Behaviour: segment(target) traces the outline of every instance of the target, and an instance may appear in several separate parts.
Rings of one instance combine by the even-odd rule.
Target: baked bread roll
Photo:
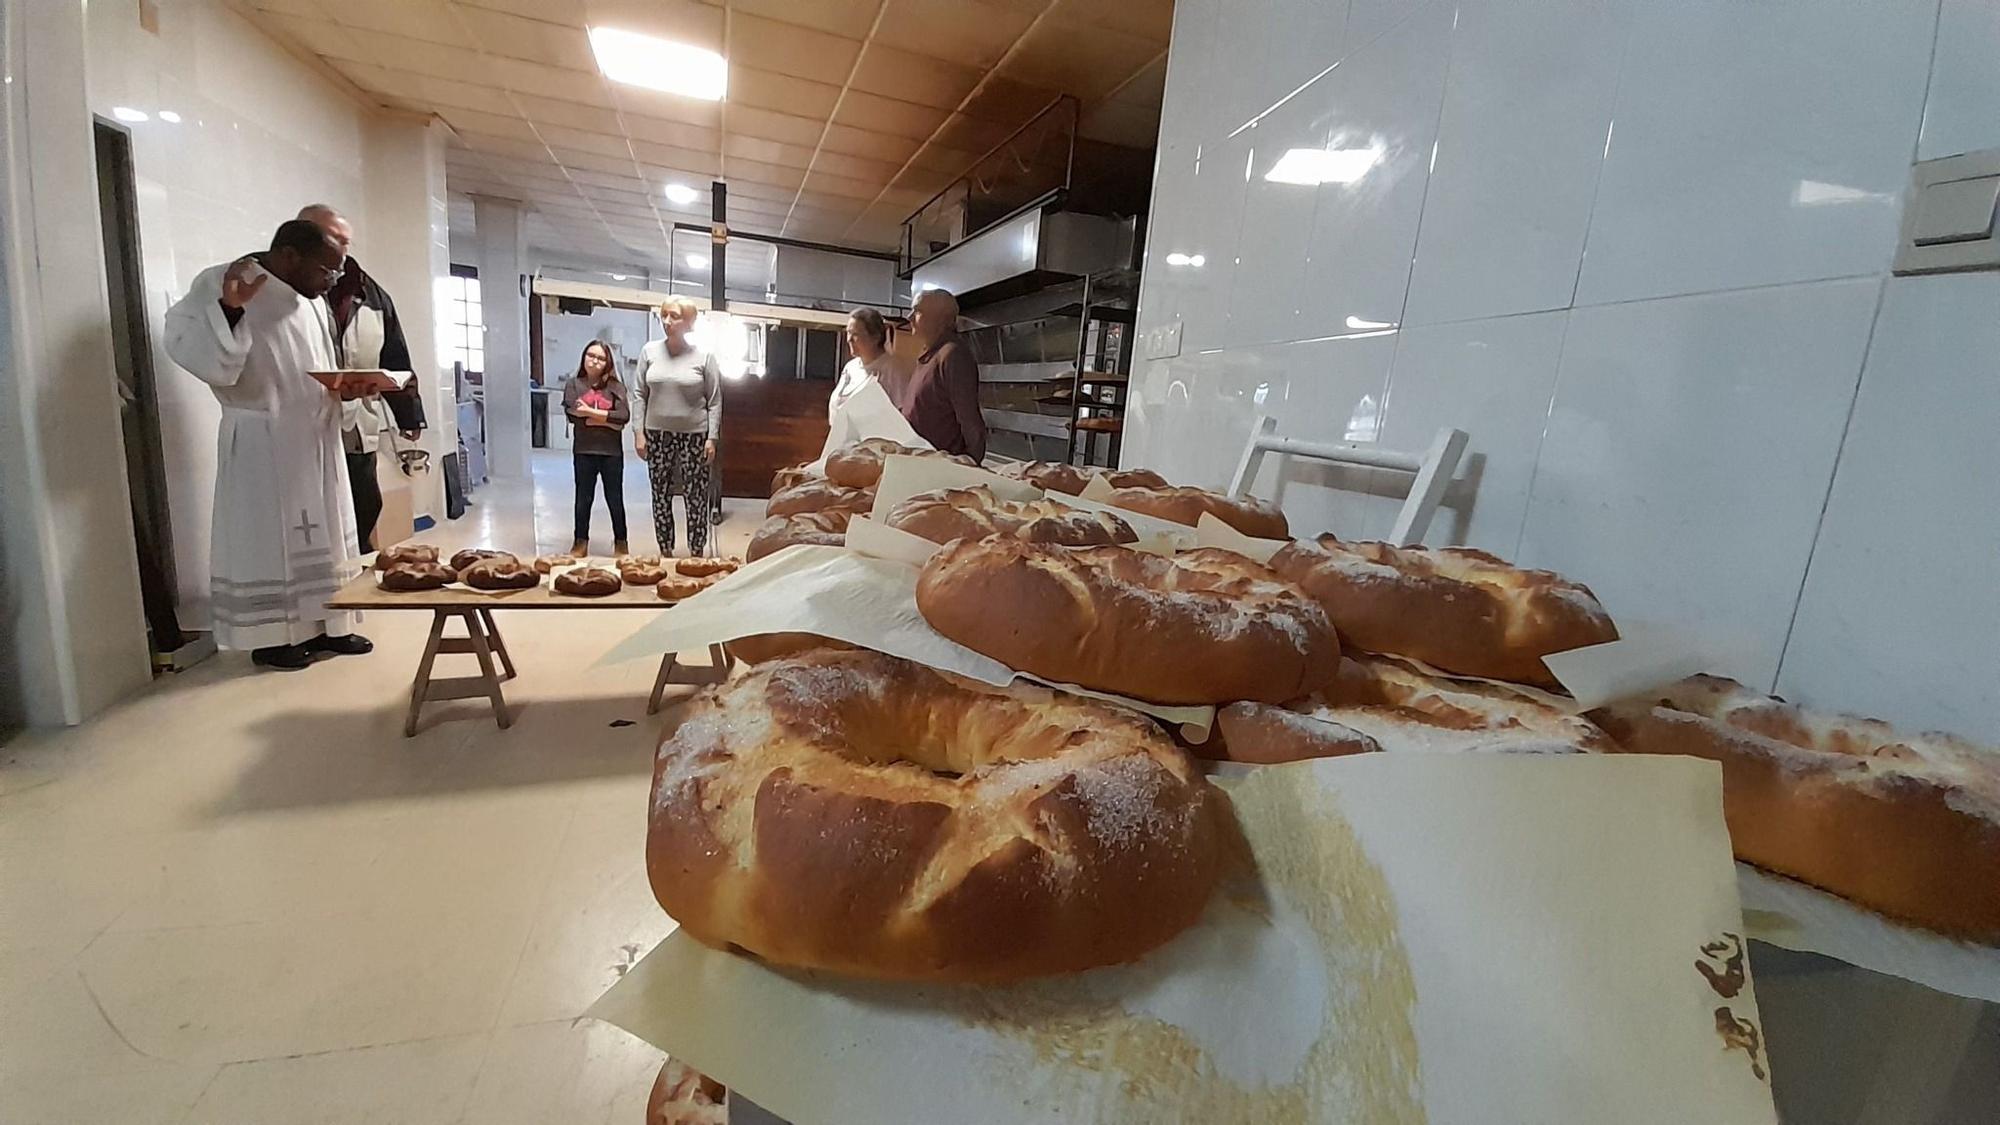
[[[917,607],[934,629],[954,641],[1043,679],[1163,704],[1217,704],[1240,700],[1278,702],[1310,694],[1338,673],[1339,645],[1325,612],[1306,593],[1240,554],[1209,547],[1166,558],[1119,546],[1069,549],[995,536],[954,542],[934,555],[920,573]]]
[[[790,516],[775,516],[766,520],[753,535],[745,552],[745,560],[750,563],[789,546],[801,544],[844,546],[845,532],[853,515],[844,509],[829,509],[821,511],[800,513]]]
[[[961,489],[947,489],[914,495],[889,510],[886,524],[939,543],[997,534],[1035,542],[1080,547],[1135,542],[1138,536],[1127,522],[1112,514],[1075,508],[1050,500],[1002,501],[985,485]]]
[[[377,552],[373,565],[374,569],[382,571],[397,563],[439,563],[440,553],[437,547],[425,544],[412,544],[404,543],[384,548]]]
[[[694,576],[673,572],[665,575],[655,585],[657,594],[662,600],[677,601],[691,597],[718,582],[725,575],[717,574]]]
[[[656,555],[642,556],[626,556],[614,560],[614,565],[626,585],[654,585],[673,572],[672,560]]]
[[[510,553],[491,549],[469,548],[460,550],[452,555],[449,564],[451,570],[459,572],[482,560],[491,559],[513,559],[517,557]]]
[[[770,493],[774,495],[788,488],[807,481],[825,479],[822,473],[814,471],[807,463],[778,469],[774,474],[770,486]]]
[[[1024,461],[1003,465],[996,471],[1001,475],[1023,480],[1043,490],[1079,496],[1093,477],[1102,477],[1112,489],[1133,487],[1158,489],[1169,487],[1167,480],[1153,471],[1144,469],[1111,469],[1043,461]]]
[[[1619,703],[1590,714],[1624,752],[1693,755],[1721,763],[1725,817],[1738,859],[1813,885],[1896,919],[1958,938],[2000,945],[2000,754],[1943,734],[1906,735],[1876,720],[1808,711],[1719,677],[1694,676],[1648,699]]]
[[[1244,535],[1256,538],[1281,539],[1289,536],[1288,523],[1282,511],[1273,504],[1253,497],[1234,497],[1206,489],[1184,486],[1149,488],[1117,488],[1106,501],[1112,506],[1193,527],[1204,512],[1209,513]]]
[[[724,557],[690,557],[676,560],[673,564],[675,571],[681,575],[691,577],[706,577],[726,575],[738,569],[742,564],[735,559]]]
[[[622,588],[622,582],[619,575],[611,570],[598,567],[575,567],[564,571],[553,579],[552,585],[555,592],[561,594],[588,597],[601,597],[616,593]]]
[[[482,590],[507,590],[532,588],[539,584],[541,576],[533,567],[510,555],[478,560],[458,572],[458,580],[465,585]]]
[[[1153,724],[1126,710],[1042,689],[991,690],[880,653],[823,651],[758,667],[697,698],[656,759],[646,865],[655,897],[689,934],[716,948],[738,947],[773,963],[863,977],[956,982],[1003,982],[1132,961],[1196,922],[1224,868],[1232,824],[1225,799]]]
[[[567,554],[538,556],[533,562],[534,569],[540,574],[548,574],[559,568],[575,566],[580,560],[575,556]]]
[[[1379,542],[1345,542],[1324,534],[1314,541],[1297,541],[1279,550],[1270,567],[1311,593],[1325,607],[1349,648],[1411,657],[1445,671],[1554,688],[1561,686],[1541,660],[1544,655],[1617,639],[1617,629],[1589,589],[1550,572],[1517,568],[1485,552],[1460,548],[1399,547]]]
[[[646,1111],[645,1125],[728,1125],[727,1092],[724,1086],[670,1057],[663,1064],[650,1091]]]
[[[454,572],[433,560],[417,560],[405,562],[394,563],[378,572],[378,585],[381,589],[399,592],[406,592],[439,589],[455,580]]]
[[[835,484],[852,488],[872,490],[879,481],[887,456],[898,455],[945,459],[976,468],[978,463],[966,456],[909,447],[889,439],[869,438],[840,447],[827,455],[826,478]]]
[[[767,503],[766,516],[784,516],[824,510],[842,510],[851,515],[865,513],[871,510],[874,502],[874,490],[846,487],[824,480],[809,480],[793,486],[773,495]]]
[[[1239,702],[1220,709],[1211,741],[1192,748],[1197,755],[1214,759],[1264,764],[1378,751],[1486,751],[1550,753],[1601,752],[1613,749],[1610,739],[1592,723],[1494,683],[1428,676],[1392,658],[1361,656],[1342,659],[1340,675],[1323,693],[1282,705]]]

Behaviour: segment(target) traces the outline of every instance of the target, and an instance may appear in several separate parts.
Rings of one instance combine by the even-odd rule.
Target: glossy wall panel
[[[1897,278],[1890,283],[1778,685],[1787,697],[1873,714],[1915,727],[1953,730],[2000,746],[2000,504],[1995,498],[1994,433],[2000,422],[2000,275]]]
[[[1939,25],[1918,153],[1919,159],[1932,159],[2000,146],[2000,5],[1990,0],[1941,0]]]

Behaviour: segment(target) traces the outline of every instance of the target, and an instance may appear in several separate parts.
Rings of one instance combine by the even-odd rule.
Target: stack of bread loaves
[[[1026,463],[1004,473],[1047,490],[1042,500],[1008,500],[983,485],[918,494],[888,510],[887,524],[940,545],[916,576],[915,608],[937,633],[1023,674],[1151,705],[1218,707],[1214,736],[1188,750],[1138,712],[1038,687],[988,688],[885,655],[794,633],[731,642],[750,670],[695,700],[657,762],[647,864],[657,899],[696,938],[789,965],[893,979],[1001,981],[1133,960],[1193,923],[1221,874],[1233,831],[1226,801],[1204,778],[1195,757],[1264,765],[1365,752],[1681,753],[1722,761],[1727,818],[1738,856],[1898,918],[1960,936],[2000,943],[2000,772],[1993,755],[1941,736],[1906,738],[1877,723],[1811,715],[1728,682],[1697,678],[1650,699],[1578,715],[1543,658],[1619,637],[1609,615],[1586,586],[1474,550],[1341,541],[1329,535],[1287,542],[1266,564],[1211,546],[1162,555],[1134,546],[1140,516],[1193,526],[1206,513],[1253,537],[1290,539],[1284,514],[1268,504],[1170,484],[1151,472]],[[787,469],[749,554],[753,561],[796,544],[841,544],[851,519],[870,510],[892,443],[873,441],[834,451],[824,479]]]

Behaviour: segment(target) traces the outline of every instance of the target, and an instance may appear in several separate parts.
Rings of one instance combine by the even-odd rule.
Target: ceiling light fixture
[[[157,115],[161,121],[173,124],[180,124],[182,120],[181,116],[176,112],[172,110],[160,110]]]
[[[149,120],[149,115],[141,111],[125,106],[117,106],[112,109],[112,114],[117,120],[128,123],[142,123]]]
[[[595,58],[602,74],[613,81],[709,101],[721,100],[727,92],[727,60],[714,51],[630,31],[605,27],[591,27],[588,34]]]
[[[710,259],[700,254],[688,253],[683,260],[691,270],[707,270],[710,264]]]
[[[694,188],[682,183],[668,183],[663,190],[663,194],[669,202],[678,206],[685,206],[693,203],[698,197],[698,192]]]
[[[1380,162],[1384,151],[1379,145],[1365,148],[1339,149],[1297,148],[1286,151],[1264,177],[1267,182],[1311,186],[1328,183],[1351,184],[1363,178]]]

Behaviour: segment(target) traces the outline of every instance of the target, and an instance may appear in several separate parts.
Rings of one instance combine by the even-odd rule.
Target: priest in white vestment
[[[352,501],[340,431],[341,400],[308,373],[338,368],[323,294],[340,278],[346,252],[313,223],[296,219],[279,227],[269,250],[205,270],[165,317],[165,348],[176,362],[209,385],[222,406],[212,538],[211,589],[214,637],[221,648],[248,649],[259,666],[291,670],[306,667],[318,653],[360,654],[373,646],[350,629],[350,615],[323,608],[340,584],[355,571]]]

